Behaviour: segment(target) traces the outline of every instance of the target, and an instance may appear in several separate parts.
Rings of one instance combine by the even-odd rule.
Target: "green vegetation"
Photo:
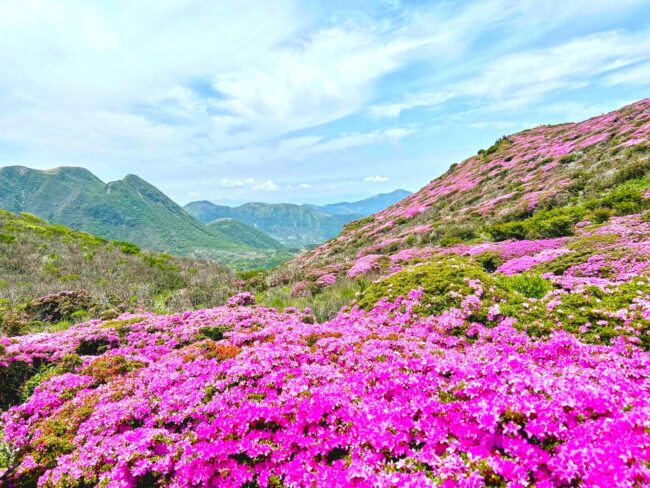
[[[482,156],[486,157],[496,152],[500,149],[508,146],[512,144],[511,140],[506,136],[502,136],[491,146],[487,150],[482,149],[478,151],[478,155],[482,155]]]
[[[207,227],[211,229],[216,230],[232,239],[247,245],[254,249],[265,250],[281,250],[285,248],[280,242],[254,227],[250,226],[231,218],[221,218],[208,223]]]
[[[355,280],[342,280],[331,286],[323,289],[315,288],[311,291],[311,295],[307,297],[291,297],[291,287],[274,287],[256,295],[258,304],[268,307],[272,307],[281,310],[288,307],[295,307],[299,309],[310,308],[318,321],[322,322],[330,319],[342,308],[350,305],[358,294],[362,292],[369,283],[364,278]]]
[[[12,237],[0,241],[0,333],[12,335],[33,331],[62,329],[73,323],[95,317],[110,318],[122,312],[143,309],[164,313],[220,305],[235,292],[235,274],[221,266],[213,263],[141,251],[137,246],[127,242],[113,242],[57,225],[50,224],[32,215],[0,211],[0,234]]]
[[[411,290],[422,288],[423,292],[423,300],[428,306],[420,312],[428,314],[437,314],[452,307],[459,307],[463,297],[473,292],[468,280],[476,280],[482,283],[492,282],[493,278],[478,265],[470,259],[451,255],[453,256],[437,256],[429,262],[417,264],[386,278],[370,284],[360,296],[357,302],[361,308],[369,309],[383,298],[393,300],[399,296],[406,296]]]

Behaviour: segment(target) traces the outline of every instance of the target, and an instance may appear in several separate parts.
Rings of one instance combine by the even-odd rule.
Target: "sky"
[[[85,166],[106,182],[132,173],[144,177],[181,204],[196,200],[232,203],[249,201],[326,203],[358,199],[399,188],[415,191],[456,163],[491,145],[497,137],[541,124],[578,121],[650,96],[650,0],[493,0],[471,1],[329,0],[0,0],[0,166],[18,164],[43,169],[61,166]]]

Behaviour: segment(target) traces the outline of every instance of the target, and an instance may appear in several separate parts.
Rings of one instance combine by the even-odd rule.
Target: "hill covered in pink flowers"
[[[537,128],[500,139],[494,146],[457,165],[417,193],[382,212],[352,224],[339,237],[275,272],[269,285],[289,288],[306,303],[345,285],[358,291],[332,319],[319,321],[311,308],[257,306],[254,294],[243,290],[222,307],[170,315],[126,314],[110,321],[92,320],[61,331],[0,338],[0,404],[4,442],[0,446],[0,479],[6,486],[103,487],[481,487],[650,486],[650,162],[650,100],[581,123]]]
[[[582,122],[550,126],[542,126],[499,139],[493,146],[458,164],[417,192],[385,210],[365,219],[349,224],[338,238],[296,259],[288,271],[294,279],[301,278],[311,282],[326,274],[353,277],[369,273],[385,274],[413,257],[429,257],[433,251],[454,252],[454,246],[515,239],[539,239],[571,236],[575,225],[601,222],[612,216],[637,213],[643,205],[628,193],[648,191],[645,177],[650,166],[650,98],[611,113]]]

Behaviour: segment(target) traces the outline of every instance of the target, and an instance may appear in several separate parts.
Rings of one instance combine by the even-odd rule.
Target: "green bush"
[[[635,161],[621,168],[615,175],[613,179],[614,183],[623,183],[630,180],[638,180],[643,178],[650,173],[650,161],[646,160]]]
[[[612,209],[619,215],[626,215],[639,212],[644,208],[645,204],[643,197],[643,190],[647,185],[647,180],[643,179],[641,180],[632,180],[622,184],[617,187],[603,198],[600,202],[601,206]]]
[[[140,254],[141,250],[140,247],[135,244],[128,242],[124,242],[122,241],[117,243],[119,246],[121,252],[125,254],[134,255]]]
[[[503,263],[503,259],[499,253],[491,251],[488,251],[475,256],[475,259],[481,266],[486,272],[491,273],[495,272],[498,267]]]
[[[611,209],[607,208],[597,208],[592,212],[591,217],[591,221],[597,224],[603,223],[609,220],[613,213]]]
[[[357,300],[358,305],[365,309],[370,309],[383,298],[393,300],[400,296],[407,296],[410,291],[423,288],[423,307],[418,311],[428,314],[437,314],[447,309],[460,306],[463,297],[473,292],[467,281],[472,280],[478,280],[484,284],[492,284],[494,280],[479,266],[467,258],[456,256],[440,256],[429,262],[417,265],[370,284]]]
[[[554,287],[551,283],[537,274],[529,273],[523,273],[510,276],[502,275],[497,278],[499,286],[509,291],[514,291],[519,293],[528,298],[542,298]]]
[[[487,232],[494,241],[501,241],[511,239],[523,240],[527,238],[527,229],[524,222],[515,221],[511,222],[496,223],[489,226],[488,225]]]
[[[576,206],[569,206],[571,207],[556,208],[549,210],[542,210],[527,218],[521,221],[504,222],[492,224],[486,228],[487,232],[493,240],[498,241],[509,239],[541,239],[567,236],[572,234],[573,226],[585,215],[585,210]]]

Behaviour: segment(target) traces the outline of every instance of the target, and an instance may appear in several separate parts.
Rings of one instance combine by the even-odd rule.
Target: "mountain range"
[[[13,212],[26,212],[34,214],[50,222],[64,225],[109,239],[133,242],[147,249],[167,252],[178,255],[200,257],[228,262],[234,259],[259,257],[260,252],[281,249],[280,245],[270,239],[244,242],[227,229],[206,226],[195,220],[157,188],[135,175],[128,175],[121,180],[105,183],[85,168],[64,167],[43,171],[20,166],[0,167],[0,208]]]
[[[299,248],[319,244],[338,235],[345,224],[366,216],[394,204],[410,194],[407,190],[396,190],[390,193],[381,194],[359,201],[338,203],[321,206],[306,204],[301,205],[291,204],[249,203],[235,207],[214,204],[208,201],[198,201],[187,204],[184,208],[187,212],[201,222],[208,223],[217,219],[230,218],[246,224],[264,232],[291,248]]]
[[[327,214],[318,207],[305,205],[250,203],[234,208],[214,205],[209,202],[194,202],[183,209],[158,189],[138,176],[128,175],[121,180],[105,183],[87,169],[78,167],[62,167],[49,170],[38,170],[20,166],[0,167],[0,208],[14,213],[27,212],[53,223],[60,224],[109,239],[132,242],[145,249],[178,255],[204,258],[244,267],[273,266],[293,256],[287,248],[300,248],[321,243],[337,235],[345,224],[363,216],[378,206],[386,206],[399,200],[405,192],[401,191],[375,197],[359,202],[329,205]]]

